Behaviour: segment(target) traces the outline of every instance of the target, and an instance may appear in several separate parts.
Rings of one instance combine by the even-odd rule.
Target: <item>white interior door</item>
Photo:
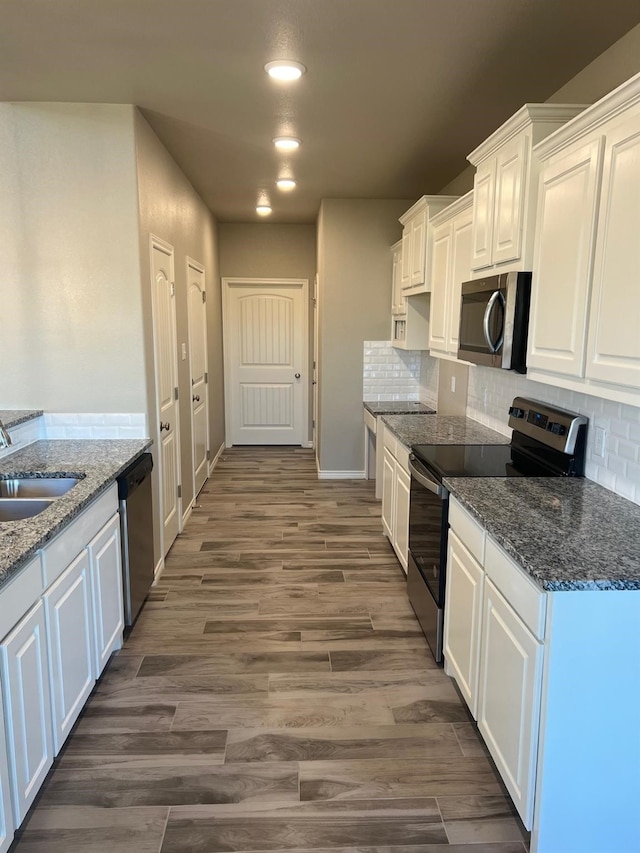
[[[205,275],[203,267],[191,259],[187,259],[187,279],[191,386],[193,471],[194,483],[194,497],[200,492],[208,476],[209,440],[207,343]]]
[[[286,280],[224,279],[225,301],[224,331],[225,349],[225,388],[227,423],[226,444],[301,445],[308,437],[308,282],[304,280]]]
[[[181,511],[178,494],[180,478],[179,437],[177,391],[176,313],[175,304],[174,259],[173,247],[161,240],[151,236],[151,260],[156,390],[158,457],[162,527],[162,554],[166,555],[179,531]]]

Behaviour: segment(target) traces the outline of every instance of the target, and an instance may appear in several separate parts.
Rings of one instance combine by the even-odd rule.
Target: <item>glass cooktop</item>
[[[411,449],[413,454],[434,474],[439,478],[454,476],[469,477],[513,476],[520,473],[514,469],[511,445],[414,445]]]

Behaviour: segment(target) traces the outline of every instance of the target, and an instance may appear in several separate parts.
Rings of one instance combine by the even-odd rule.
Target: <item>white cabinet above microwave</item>
[[[613,91],[538,146],[535,153],[542,163],[539,187],[539,202],[533,277],[528,362],[531,379],[638,406],[640,398],[640,73]]]
[[[474,181],[474,214],[472,241],[472,270],[485,272],[489,268],[508,264],[511,270],[530,270],[532,266],[534,232],[536,213],[536,195],[539,167],[533,146],[585,109],[583,105],[541,104],[526,104],[470,154],[466,157],[477,169]]]

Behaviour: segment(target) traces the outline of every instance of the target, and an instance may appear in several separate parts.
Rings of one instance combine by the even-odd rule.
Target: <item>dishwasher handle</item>
[[[414,455],[412,453],[409,458],[409,469],[412,477],[421,485],[437,496],[443,499],[445,492],[444,487],[429,475],[427,471],[422,467]]]

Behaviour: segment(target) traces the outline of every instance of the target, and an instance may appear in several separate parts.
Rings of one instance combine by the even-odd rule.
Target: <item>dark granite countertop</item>
[[[0,588],[39,549],[75,517],[101,492],[105,490],[134,459],[151,446],[151,439],[121,440],[47,440],[35,442],[0,460],[0,480],[21,476],[69,476],[82,478],[67,494],[57,498],[41,513],[29,519],[0,523]]]
[[[0,410],[0,422],[8,429],[15,427],[30,420],[34,419],[43,415],[43,410]]]
[[[452,478],[444,481],[451,492],[542,589],[550,591],[575,590],[640,590],[640,507],[593,482],[583,478]]]
[[[383,417],[383,421],[407,449],[416,444],[441,444],[445,445],[460,444],[510,444],[510,438],[486,427],[473,420],[463,416],[446,416],[436,415],[388,415]]]
[[[364,401],[363,405],[373,416],[396,414],[435,414],[435,410],[427,404],[417,401]]]

